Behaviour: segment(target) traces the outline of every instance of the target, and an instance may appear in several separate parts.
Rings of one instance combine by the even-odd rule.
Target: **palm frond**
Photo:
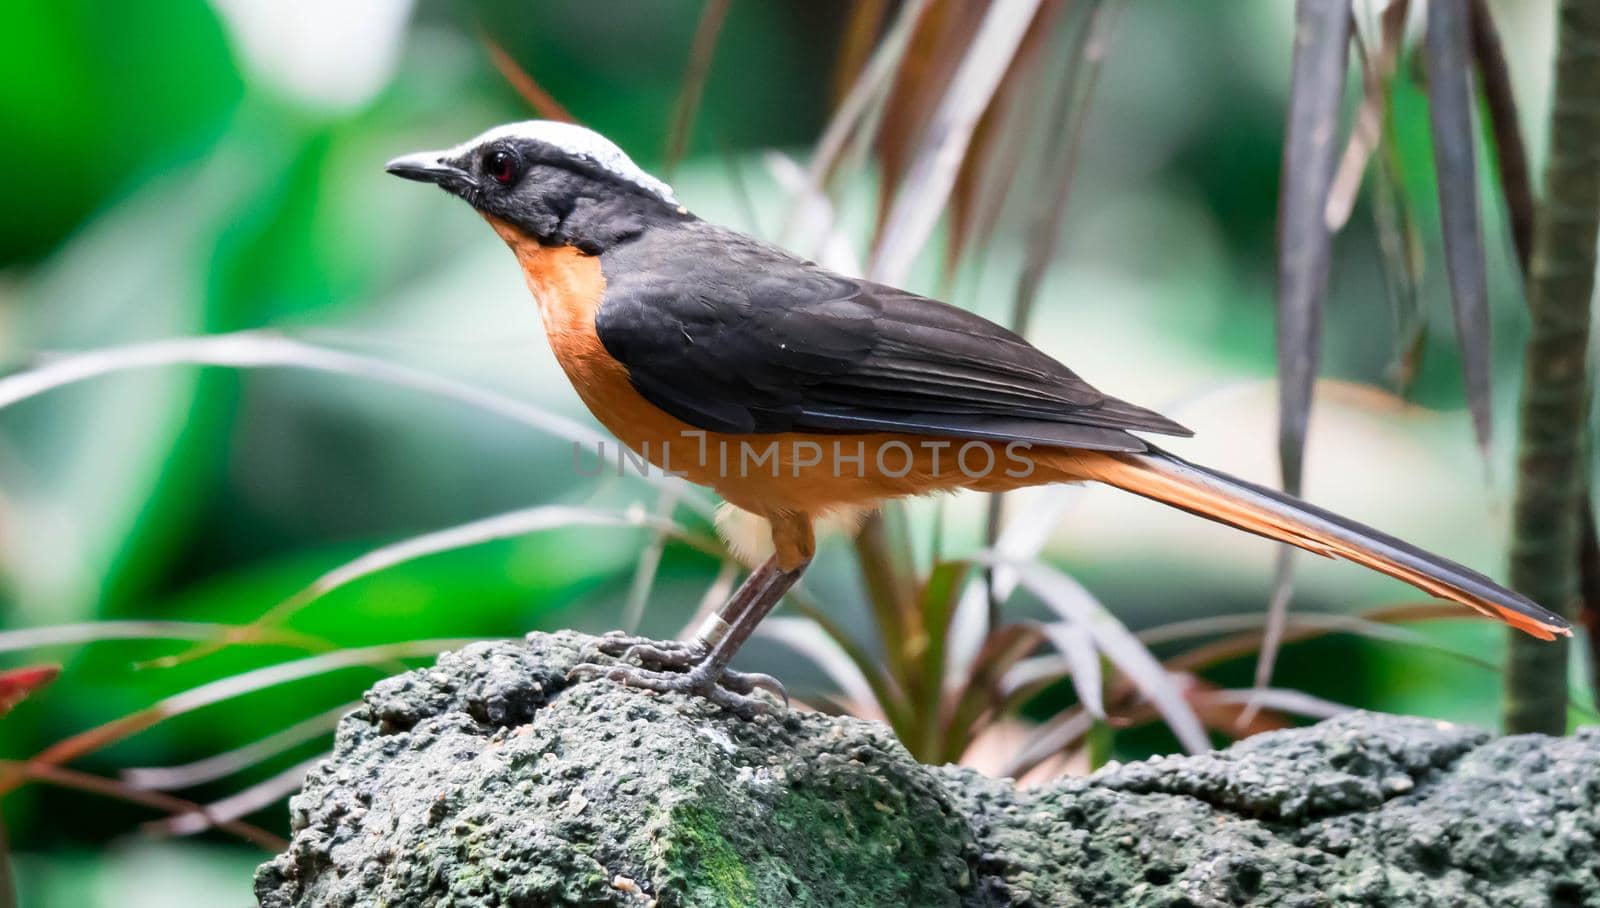
[[[1315,378],[1318,370],[1323,302],[1326,294],[1332,235],[1326,216],[1329,192],[1337,158],[1337,133],[1347,65],[1351,16],[1351,0],[1300,0],[1297,4],[1292,78],[1280,192],[1278,297],[1279,445],[1283,487],[1297,495],[1302,480],[1304,444]]]
[[[248,769],[302,745],[332,732],[341,717],[360,703],[345,703],[330,710],[314,715],[272,734],[244,746],[218,753],[194,762],[173,766],[128,768],[121,772],[122,779],[135,788],[167,791],[184,789],[215,781]]]
[[[78,791],[153,808],[167,813],[180,815],[205,811],[201,805],[162,793],[137,789],[116,780],[38,761],[0,761],[0,779],[5,779],[8,790],[18,781],[26,781]],[[288,842],[275,834],[236,819],[217,821],[216,828],[249,842],[272,854],[280,853],[287,848]]]
[[[144,828],[153,834],[183,836],[192,835],[233,822],[256,811],[268,807],[300,789],[308,772],[329,755],[323,754],[297,764],[226,797],[168,818],[147,823]]]
[[[868,674],[857,658],[851,655],[836,637],[811,618],[771,616],[758,625],[755,635],[780,643],[802,654],[837,686],[848,702],[852,714],[866,718],[886,719],[888,714],[880,701]]]
[[[807,166],[804,188],[791,193],[802,205],[814,195],[822,194],[851,137],[857,135],[872,109],[886,97],[917,29],[933,0],[905,0],[894,22],[863,71],[842,100],[819,140]],[[791,215],[777,235],[779,243],[786,242],[791,230],[796,206],[791,204]]]
[[[416,559],[486,543],[545,531],[583,526],[606,527],[640,527],[681,540],[714,557],[722,558],[726,555],[715,540],[687,530],[665,518],[636,511],[614,512],[582,507],[559,505],[543,505],[518,510],[412,537],[375,549],[324,574],[294,595],[269,609],[255,624],[269,627],[332,592],[360,579]]]
[[[1429,104],[1446,262],[1458,342],[1461,347],[1468,399],[1478,444],[1486,460],[1491,439],[1490,329],[1486,264],[1478,190],[1474,127],[1472,122],[1473,90],[1467,0],[1429,0],[1426,39]]]
[[[253,692],[344,669],[387,663],[393,660],[435,654],[474,642],[470,639],[449,638],[409,641],[341,650],[268,666],[215,680],[165,698],[150,706],[58,741],[24,764],[13,764],[0,772],[0,795],[15,789],[22,782],[35,777],[32,770],[52,768],[94,752],[174,717]]]
[[[250,630],[251,626],[219,623],[128,619],[95,621],[28,628],[0,632],[0,652],[22,651],[64,645],[72,645],[114,640],[172,640],[206,642],[238,641],[267,645],[290,645],[312,650],[332,648],[332,644],[319,638],[287,630],[265,629],[259,633]]]
[[[1039,6],[1040,0],[994,0],[933,112],[915,154],[903,171],[903,183],[916,187],[916,192],[895,194],[874,250],[871,278],[891,284],[903,284],[914,259],[925,244],[947,202],[978,121],[988,105]]]
[[[1098,650],[1155,706],[1185,749],[1195,753],[1210,749],[1210,742],[1201,724],[1164,667],[1137,638],[1079,583],[1061,572],[1038,562],[1011,563],[1018,572],[1020,583],[1065,620],[1087,632]]]
[[[1518,109],[1502,44],[1487,0],[1471,0],[1469,10],[1473,64],[1479,78],[1491,131],[1499,185],[1520,270],[1525,280],[1532,255],[1535,203],[1531,174],[1518,116]]]

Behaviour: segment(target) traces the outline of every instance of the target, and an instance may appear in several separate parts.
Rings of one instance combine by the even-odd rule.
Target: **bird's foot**
[[[705,646],[698,641],[659,640],[612,631],[601,638],[595,648],[599,653],[619,659],[624,662],[637,664],[647,669],[678,672],[687,672],[704,660],[707,654]]]
[[[784,706],[788,706],[788,697],[781,683],[770,675],[742,672],[725,669],[717,676],[703,663],[683,672],[656,671],[633,665],[607,665],[585,664],[574,668],[569,677],[600,677],[631,687],[663,693],[680,693],[703,698],[745,719],[773,711],[776,705],[772,700],[754,695],[758,689],[768,690],[780,697]]]
[[[697,642],[659,641],[622,635],[606,635],[597,648],[600,653],[622,659],[628,664],[592,661],[578,664],[567,674],[570,680],[608,679],[626,686],[664,693],[673,692],[702,697],[746,719],[772,710],[775,704],[754,694],[759,688],[778,695],[786,708],[790,700],[780,681],[770,675],[724,669],[715,673],[706,662],[707,650]]]

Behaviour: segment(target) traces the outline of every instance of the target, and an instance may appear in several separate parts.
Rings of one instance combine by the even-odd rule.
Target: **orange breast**
[[[1025,458],[999,444],[888,433],[838,435],[801,433],[731,434],[701,431],[652,405],[633,388],[625,367],[608,353],[595,332],[595,315],[604,298],[605,282],[599,259],[569,246],[545,246],[500,219],[485,216],[516,255],[539,308],[555,357],[594,416],[625,445],[659,468],[681,473],[690,481],[713,488],[729,502],[756,514],[789,513],[822,514],[833,510],[874,505],[884,499],[964,487],[993,491],[1063,479],[1056,467],[1040,465],[1021,477]]]

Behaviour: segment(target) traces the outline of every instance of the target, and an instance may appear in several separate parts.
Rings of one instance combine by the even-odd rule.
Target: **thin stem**
[[[491,62],[511,87],[543,118],[567,122],[577,122],[575,118],[495,41],[480,26],[477,37],[487,50]]]
[[[912,592],[898,570],[884,517],[881,512],[868,516],[853,541],[869,602],[872,607],[879,637],[883,645],[890,674],[902,685],[909,677],[903,644],[913,628],[906,621],[912,607]]]
[[[674,113],[665,165],[666,174],[670,177],[685,154],[694,122],[700,107],[718,40],[730,5],[729,0],[707,0],[694,36],[683,84]]]
[[[150,706],[61,740],[45,749],[27,763],[0,764],[0,797],[27,778],[12,767],[44,767],[60,765],[104,748],[173,717],[247,693],[347,668],[383,663],[395,659],[432,655],[473,642],[469,639],[447,638],[409,641],[338,651],[267,666],[216,680],[167,697]]]
[[[166,794],[136,789],[122,782],[62,767],[36,762],[0,761],[0,767],[8,775],[26,780],[90,793],[147,806],[173,814],[182,815],[207,810],[202,805]],[[236,820],[218,820],[215,827],[254,844],[271,853],[281,852],[289,845],[284,839],[251,824]]]
[[[18,908],[18,897],[11,865],[10,850],[6,835],[3,819],[0,819],[0,908]]]

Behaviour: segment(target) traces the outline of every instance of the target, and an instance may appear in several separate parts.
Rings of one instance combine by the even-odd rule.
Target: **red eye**
[[[503,150],[494,150],[484,156],[482,164],[484,173],[502,185],[508,185],[517,177],[518,164],[517,158],[512,154]]]

